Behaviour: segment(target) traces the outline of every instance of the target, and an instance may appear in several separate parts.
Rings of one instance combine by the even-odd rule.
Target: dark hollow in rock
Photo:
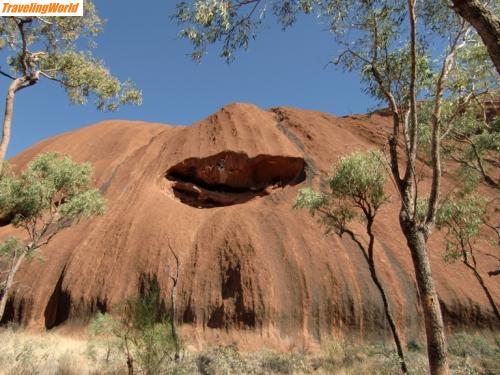
[[[207,208],[227,206],[246,202],[257,197],[262,197],[270,194],[277,189],[281,189],[288,185],[295,185],[305,180],[305,163],[302,158],[270,155],[259,155],[250,159],[245,153],[227,151],[204,158],[190,158],[183,161],[170,168],[166,174],[166,178],[173,182],[172,189],[176,197],[185,204],[198,208]]]
[[[71,297],[70,293],[66,290],[62,288],[62,286],[64,275],[64,271],[60,277],[46,307],[45,312],[45,325],[46,329],[50,329],[59,325],[65,322],[69,318],[71,305]]]
[[[14,218],[14,217],[13,213],[9,212],[2,212],[2,210],[0,210],[0,227],[6,226],[10,224]]]

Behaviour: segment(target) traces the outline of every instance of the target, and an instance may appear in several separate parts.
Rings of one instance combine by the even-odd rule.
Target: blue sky
[[[188,125],[207,116],[225,105],[236,101],[253,103],[262,108],[278,106],[290,106],[323,111],[339,115],[365,112],[375,106],[374,102],[363,93],[357,75],[345,73],[326,63],[336,54],[336,47],[331,37],[314,17],[304,17],[292,28],[284,32],[270,20],[247,51],[238,53],[236,61],[229,65],[219,58],[217,49],[211,50],[200,64],[192,62],[186,55],[192,50],[188,42],[177,37],[179,26],[168,17],[174,12],[175,1],[148,0],[140,9],[136,1],[122,0],[119,7],[112,1],[97,0],[96,5],[101,16],[107,20],[104,32],[97,40],[98,46],[94,54],[104,59],[115,75],[122,79],[131,78],[143,92],[143,105],[139,107],[127,106],[114,113],[103,113],[96,110],[91,103],[83,106],[71,105],[64,92],[56,83],[44,81],[19,93],[16,98],[11,145],[8,154],[9,158],[39,141],[53,135],[79,128],[106,119],[127,119],[160,122],[175,125]],[[0,91],[2,105],[9,80],[0,76]]]

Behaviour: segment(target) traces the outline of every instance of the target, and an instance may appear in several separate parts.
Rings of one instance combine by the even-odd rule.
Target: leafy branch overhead
[[[85,103],[90,97],[94,97],[96,104],[99,109],[115,110],[120,104],[130,103],[141,104],[141,93],[133,87],[130,81],[121,82],[113,76],[103,62],[93,57],[92,53],[78,51],[78,46],[85,42],[90,48],[95,46],[94,39],[102,30],[103,20],[98,16],[94,4],[90,1],[84,1],[84,17],[23,17],[1,17],[0,22],[0,46],[8,55],[7,61],[10,71],[2,70],[2,75],[13,78],[25,78],[24,86],[33,85],[42,77],[58,82],[66,89],[72,102],[77,103]]]
[[[221,56],[229,62],[233,59],[235,51],[239,49],[247,49],[251,40],[256,38],[257,30],[268,12],[268,6],[279,21],[283,28],[290,26],[294,23],[298,12],[310,13],[313,9],[313,5],[321,2],[317,0],[283,1],[245,0],[236,1],[230,0],[197,0],[189,2],[183,1],[177,3],[177,8],[173,18],[177,20],[180,25],[186,27],[181,30],[180,36],[190,41],[194,48],[192,55],[193,60],[199,61],[204,55],[208,45],[218,42],[222,42]]]
[[[103,62],[94,56],[90,50],[95,46],[94,38],[102,31],[103,21],[98,15],[94,5],[90,0],[85,0],[84,5],[84,15],[80,17],[0,17],[0,47],[6,57],[8,69],[4,66],[0,68],[0,75],[11,80],[7,93],[0,146],[0,176],[10,141],[15,95],[21,90],[36,85],[41,78],[54,81],[64,88],[71,102],[77,104],[82,104],[93,101],[98,109],[113,111],[123,104],[141,104],[142,95],[129,80],[123,82],[113,76]],[[86,51],[79,50],[80,46],[87,44]]]

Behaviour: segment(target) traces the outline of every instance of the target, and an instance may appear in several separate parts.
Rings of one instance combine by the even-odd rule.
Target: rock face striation
[[[324,235],[324,228],[305,212],[293,210],[292,203],[301,186],[319,186],[321,175],[328,172],[339,156],[357,150],[384,146],[391,119],[382,114],[341,117],[310,111],[285,108],[262,110],[250,104],[232,104],[196,124],[186,127],[127,121],[107,121],[43,141],[12,159],[15,169],[20,170],[38,153],[52,151],[68,154],[78,161],[90,161],[94,166],[96,183],[107,200],[108,211],[104,216],[81,223],[60,233],[42,252],[44,261],[32,260],[19,271],[17,288],[9,301],[4,321],[18,321],[36,330],[72,324],[84,324],[97,312],[111,312],[124,299],[137,293],[143,278],[156,279],[161,287],[168,305],[171,286],[168,269],[174,264],[168,244],[178,253],[181,267],[178,294],[178,321],[185,338],[194,342],[236,343],[244,347],[302,345],[318,343],[337,335],[353,335],[359,338],[389,333],[381,301],[360,251],[348,238]],[[422,321],[410,256],[398,224],[398,202],[396,192],[391,190],[392,199],[381,211],[375,223],[377,268],[390,297],[395,316],[407,339],[420,337],[422,330]],[[487,300],[472,274],[459,264],[446,265],[442,259],[444,243],[438,232],[429,242],[430,256],[446,323],[450,327],[498,327]],[[500,278],[486,278],[494,299],[500,302]],[[0,223],[0,239],[17,232],[5,217]],[[422,162],[421,192],[426,190],[430,172]],[[492,263],[490,257],[478,256],[479,268],[486,272]],[[444,190],[450,190],[456,181],[445,175]],[[495,192],[484,189],[484,196],[494,196]],[[484,241],[483,249],[491,245]]]

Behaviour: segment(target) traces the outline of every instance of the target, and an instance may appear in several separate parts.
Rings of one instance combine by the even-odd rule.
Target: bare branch
[[[21,63],[23,68],[23,72],[25,76],[29,76],[29,68],[28,57],[27,40],[24,25],[32,22],[32,18],[22,19],[15,17],[14,16],[14,21],[16,24],[20,33],[21,37],[22,44],[21,59]]]
[[[426,235],[429,235],[431,228],[434,224],[438,207],[441,183],[441,119],[442,101],[445,88],[445,83],[454,61],[456,50],[465,44],[470,28],[465,26],[464,21],[460,30],[457,34],[452,42],[448,53],[443,62],[442,68],[437,81],[434,103],[434,109],[432,119],[432,167],[433,173],[431,186],[431,190],[425,222]],[[460,46],[459,42],[463,37],[464,42]]]
[[[39,16],[36,16],[35,18],[44,23],[50,25],[54,24],[53,23],[48,21],[43,18]]]
[[[12,79],[10,80],[14,80],[17,78],[15,77],[14,77],[11,75],[2,71],[0,66],[0,74],[6,77]]]
[[[169,275],[173,282],[175,287],[177,285],[179,273],[179,260],[178,256],[174,250],[170,243],[170,241],[168,238],[168,247],[175,260],[176,266],[176,268],[175,277],[170,274],[171,275]]]

